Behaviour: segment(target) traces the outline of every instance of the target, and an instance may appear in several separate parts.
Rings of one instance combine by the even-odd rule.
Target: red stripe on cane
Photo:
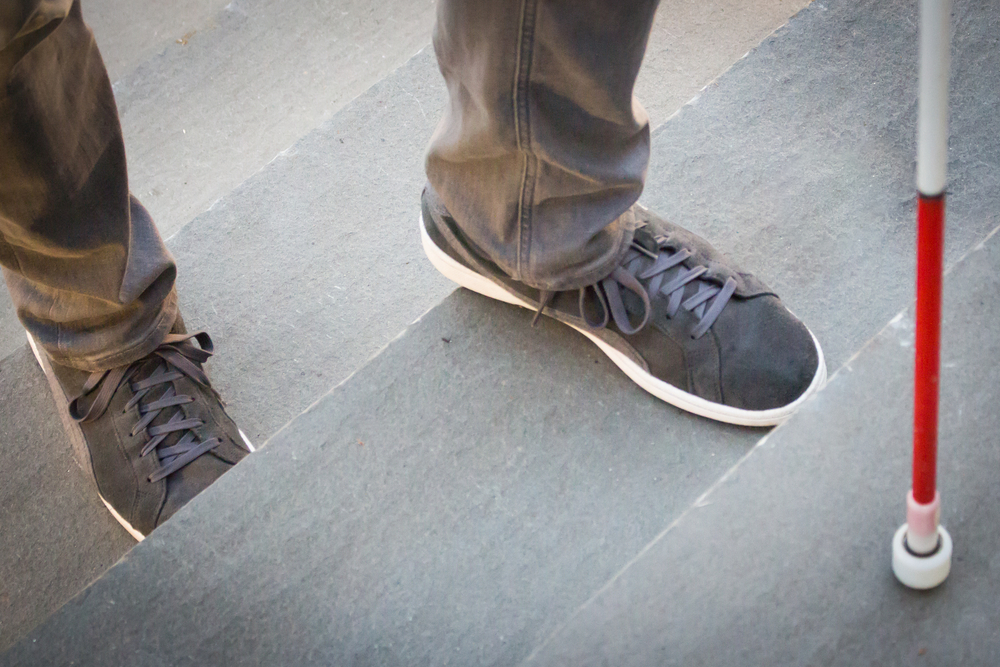
[[[934,502],[936,488],[936,452],[937,448],[940,346],[941,302],[943,261],[945,194],[934,196],[919,195],[917,213],[917,294],[916,317],[913,485],[914,499],[922,505]]]

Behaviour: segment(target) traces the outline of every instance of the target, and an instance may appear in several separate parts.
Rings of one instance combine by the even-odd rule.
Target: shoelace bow
[[[737,287],[737,281],[729,276],[722,287],[699,278],[709,270],[704,266],[683,267],[683,263],[695,254],[685,247],[671,251],[668,237],[658,235],[655,239],[660,252],[652,252],[634,242],[625,258],[607,278],[579,290],[579,308],[581,317],[589,328],[596,330],[603,328],[612,320],[624,334],[638,333],[647,323],[651,312],[650,295],[662,295],[668,298],[665,315],[672,319],[681,308],[693,312],[700,320],[691,332],[692,338],[698,339],[706,333],[724,309]],[[622,292],[623,288],[638,296],[643,305],[642,318],[635,326],[625,306]],[[542,290],[533,325],[556,293]],[[600,307],[601,317],[595,320],[588,317],[588,297],[595,296],[590,301]],[[697,291],[685,300],[685,288],[697,280]],[[668,282],[666,273],[676,268],[674,274]],[[648,281],[645,287],[641,281]]]
[[[193,430],[205,424],[200,419],[185,419],[183,412],[175,407],[194,402],[196,398],[176,393],[172,382],[186,376],[218,397],[201,365],[211,357],[214,349],[211,339],[205,331],[193,334],[168,334],[162,344],[150,354],[160,358],[160,362],[148,377],[135,378],[139,368],[150,360],[148,356],[133,364],[91,374],[79,395],[70,403],[69,410],[72,417],[79,422],[92,422],[104,414],[118,388],[128,381],[133,395],[123,410],[123,414],[138,404],[140,418],[129,433],[133,437],[145,429],[149,438],[140,452],[141,458],[156,450],[161,465],[160,469],[148,477],[149,482],[156,482],[179,470],[206,452],[221,444],[222,440],[216,436],[200,442]],[[172,408],[174,412],[167,422],[159,425],[150,425],[162,411]],[[98,387],[100,388],[89,407],[83,412],[82,400]],[[152,400],[143,401],[156,387],[166,384],[166,388],[160,396]],[[173,445],[162,446],[171,433],[183,433]],[[196,339],[200,348],[191,343],[192,338]]]

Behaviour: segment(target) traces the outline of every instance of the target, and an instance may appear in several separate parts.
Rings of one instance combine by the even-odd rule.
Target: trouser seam
[[[518,207],[518,245],[516,263],[517,279],[523,280],[529,260],[531,248],[531,229],[532,205],[537,168],[537,160],[533,154],[531,144],[530,120],[528,100],[537,7],[537,0],[522,0],[521,18],[514,90],[514,113],[517,147],[524,157],[524,162]]]

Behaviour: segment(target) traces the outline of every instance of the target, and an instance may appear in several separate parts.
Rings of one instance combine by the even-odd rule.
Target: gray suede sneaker
[[[214,350],[208,333],[185,334],[180,323],[155,351],[135,363],[94,374],[54,364],[29,335],[29,343],[48,380],[61,416],[80,463],[94,475],[100,497],[108,509],[136,540],[140,540],[254,449],[226,413],[202,366]]]
[[[622,370],[643,389],[678,408],[719,421],[752,426],[780,424],[826,383],[826,368],[819,342],[759,279],[738,269],[703,239],[661,219],[638,204],[633,208],[638,227],[628,253],[608,277],[580,290],[547,293],[509,278],[466,238],[429,185],[422,196],[421,238],[426,255],[442,274],[462,286],[495,299],[534,310],[568,324],[592,340]]]

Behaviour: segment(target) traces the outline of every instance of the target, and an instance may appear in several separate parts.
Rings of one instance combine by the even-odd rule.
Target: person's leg
[[[627,251],[634,225],[630,209],[641,193],[649,156],[649,118],[632,94],[657,4],[657,0],[441,0],[433,43],[449,92],[450,103],[431,143],[426,164],[429,182],[470,239],[512,277],[538,288],[560,290],[579,288],[606,276]]]
[[[122,136],[110,83],[92,34],[83,21],[79,0],[4,0],[0,10],[0,264],[35,355],[45,371],[69,436],[95,477],[99,493],[111,513],[139,540],[252,450],[226,413],[202,366],[212,353],[211,339],[203,332],[186,336],[173,291],[176,268],[146,210],[129,194]]]
[[[2,3],[0,11],[0,197],[0,263],[19,317],[27,330],[56,363],[90,371],[103,370],[137,360],[157,347],[171,328],[178,310],[173,290],[175,266],[145,208],[129,194],[124,147],[111,86],[93,36],[81,17],[80,4],[71,0],[16,0]]]
[[[739,269],[700,238],[664,220],[635,203],[642,189],[649,152],[648,120],[631,95],[657,3],[645,0],[440,0],[434,44],[451,99],[429,148],[421,221],[423,249],[439,272],[471,290],[551,316],[585,333],[642,388],[677,407],[721,421],[760,426],[781,422],[824,385],[826,370],[819,344],[762,281]]]

